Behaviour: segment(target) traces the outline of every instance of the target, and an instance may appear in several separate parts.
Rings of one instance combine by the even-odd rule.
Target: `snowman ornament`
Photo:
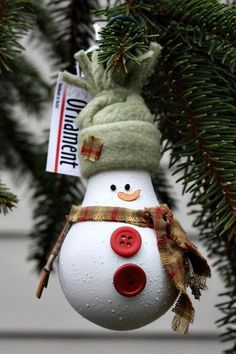
[[[68,301],[80,314],[89,320],[103,327],[115,330],[129,330],[141,327],[155,320],[168,310],[176,298],[177,292],[168,278],[161,263],[155,232],[149,228],[143,228],[123,223],[104,221],[99,222],[89,221],[74,224],[70,230],[62,247],[59,259],[59,277],[61,286]],[[158,204],[152,185],[149,173],[141,170],[116,170],[112,171],[101,172],[91,177],[88,182],[87,191],[82,206],[103,205],[117,207],[128,207],[134,209],[143,209],[147,206],[154,206]]]
[[[81,81],[78,77],[65,72],[64,79],[69,83],[84,88],[95,96],[78,115],[78,125],[80,130],[79,153],[81,173],[88,180],[86,193],[81,206],[73,207],[63,230],[54,248],[44,269],[37,293],[38,298],[47,283],[53,260],[60,250],[58,268],[60,284],[65,296],[74,309],[84,317],[96,324],[112,330],[132,330],[143,326],[159,318],[177,301],[173,311],[176,313],[171,327],[176,331],[187,333],[189,324],[194,320],[194,310],[186,289],[189,285],[195,297],[199,298],[201,290],[205,289],[205,279],[210,276],[210,270],[205,259],[201,256],[197,249],[188,239],[185,233],[167,206],[159,204],[152,185],[151,173],[157,172],[160,152],[159,131],[153,122],[153,117],[140,95],[141,89],[152,72],[157,59],[160,54],[160,46],[152,43],[148,52],[140,56],[139,64],[127,62],[128,73],[122,77],[105,69],[98,61],[97,51],[93,51],[91,60],[83,50],[75,55],[84,74],[85,80]]]

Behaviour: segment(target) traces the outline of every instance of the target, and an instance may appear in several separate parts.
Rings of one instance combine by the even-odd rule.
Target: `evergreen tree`
[[[191,192],[190,208],[201,205],[201,210],[195,211],[195,225],[199,228],[202,240],[207,246],[210,256],[215,259],[215,264],[223,279],[225,286],[224,301],[218,305],[223,315],[218,324],[224,327],[222,340],[235,341],[236,297],[236,155],[235,151],[236,139],[236,50],[235,46],[236,32],[236,7],[232,4],[221,4],[214,0],[130,0],[128,1],[115,1],[115,5],[97,11],[97,16],[105,16],[109,24],[102,32],[102,37],[99,43],[100,61],[115,74],[123,75],[127,73],[129,61],[138,61],[138,54],[147,50],[150,41],[156,41],[163,46],[162,54],[155,71],[143,92],[144,99],[159,123],[163,141],[163,151],[170,150],[170,166],[181,175],[179,182],[183,184],[183,193]],[[93,34],[90,10],[98,8],[98,1],[50,0],[46,7],[41,1],[10,1],[4,0],[0,6],[22,6],[22,22],[18,32],[16,20],[11,23],[12,33],[6,25],[4,35],[6,39],[5,52],[0,51],[0,58],[2,87],[0,91],[1,113],[0,128],[1,167],[19,174],[30,174],[35,203],[34,215],[35,226],[31,235],[35,241],[31,257],[36,259],[38,268],[42,267],[67,213],[71,205],[82,201],[84,187],[81,181],[73,177],[44,173],[47,142],[40,146],[36,144],[33,134],[25,131],[11,107],[19,104],[30,113],[40,114],[51,93],[51,89],[35,67],[21,53],[20,60],[10,60],[21,48],[18,44],[19,37],[12,39],[28,30],[32,20],[32,8],[34,12],[34,30],[32,36],[39,41],[43,40],[45,53],[52,63],[52,73],[58,68],[74,71],[74,53],[81,49],[88,49]],[[160,173],[153,178],[162,201],[172,203],[168,192],[169,188],[164,173]],[[5,187],[0,184],[0,210],[5,211],[15,203],[15,199],[7,192]],[[226,353],[236,353],[236,343]],[[7,71],[10,66],[12,72]],[[4,25],[2,17],[0,21]]]
[[[22,37],[29,31],[33,24],[34,19],[32,1],[26,0],[15,0],[10,1],[4,0],[0,2],[0,82],[1,86],[0,95],[0,147],[1,151],[0,158],[0,163],[1,169],[8,170],[15,172],[19,175],[24,173],[32,168],[30,157],[33,152],[33,140],[31,134],[25,130],[21,122],[22,109],[30,113],[37,114],[41,111],[49,91],[49,87],[37,70],[22,53],[23,49],[21,42]],[[0,212],[6,213],[17,203],[17,197],[11,193],[5,185],[0,182]],[[16,105],[18,108],[18,113],[16,113]]]

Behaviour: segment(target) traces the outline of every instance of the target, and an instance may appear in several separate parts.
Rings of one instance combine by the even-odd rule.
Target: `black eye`
[[[116,187],[113,183],[110,187],[111,190],[114,191],[116,190]]]
[[[126,191],[130,190],[130,185],[128,184],[125,185],[125,190],[128,190]]]

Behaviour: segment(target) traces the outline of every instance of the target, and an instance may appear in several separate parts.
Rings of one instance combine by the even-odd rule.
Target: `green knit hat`
[[[84,88],[95,96],[80,113],[77,120],[80,131],[79,140],[79,154],[81,173],[86,178],[101,171],[116,169],[142,169],[150,171],[151,173],[156,171],[158,167],[160,156],[160,136],[158,128],[154,125],[152,115],[140,95],[140,92],[147,79],[153,71],[157,58],[160,54],[161,49],[159,45],[152,43],[150,46],[149,51],[140,57],[141,64],[130,62],[128,66],[128,73],[122,76],[116,75],[104,69],[103,65],[98,63],[98,52],[94,51],[90,60],[86,53],[83,51],[78,52],[75,56],[85,76],[85,81],[81,81],[75,76],[64,72],[64,78],[66,82]]]

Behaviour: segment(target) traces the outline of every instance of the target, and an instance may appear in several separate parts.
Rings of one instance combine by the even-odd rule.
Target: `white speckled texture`
[[[59,277],[61,286],[68,301],[80,314],[89,320],[103,327],[115,330],[129,330],[141,327],[155,320],[165,313],[174,302],[177,295],[166,274],[161,263],[154,230],[130,225],[140,233],[142,240],[142,244],[138,253],[131,257],[121,257],[114,252],[110,245],[110,237],[113,231],[119,227],[128,225],[123,223],[105,222],[83,222],[73,225],[64,242],[59,256]],[[149,174],[143,171],[111,171],[98,173],[89,180],[86,194],[83,205],[121,206],[136,209],[158,205]],[[133,297],[126,297],[119,294],[113,284],[113,277],[116,270],[122,265],[127,263],[132,263],[138,265],[145,271],[147,278],[146,286],[141,293]],[[130,193],[137,189],[142,189],[139,198],[131,202],[122,201],[117,196],[117,192],[124,191],[125,184],[130,184]],[[116,184],[117,191],[111,191],[110,184]]]

